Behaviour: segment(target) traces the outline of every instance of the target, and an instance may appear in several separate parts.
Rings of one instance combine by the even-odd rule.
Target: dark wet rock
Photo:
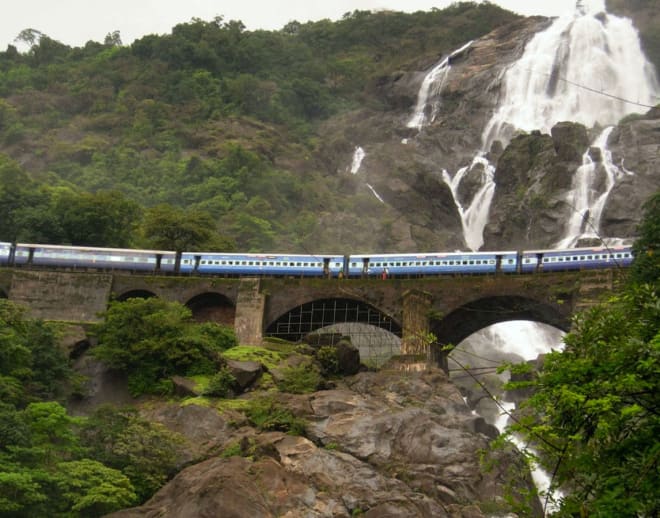
[[[238,391],[243,392],[256,382],[263,372],[263,367],[261,363],[253,361],[248,361],[226,360],[226,366],[235,378]]]

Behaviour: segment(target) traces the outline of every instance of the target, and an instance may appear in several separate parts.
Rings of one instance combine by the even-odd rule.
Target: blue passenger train
[[[387,254],[317,254],[186,252],[123,249],[0,242],[0,265],[95,270],[119,270],[171,274],[242,276],[344,277],[352,278],[377,277],[403,277],[507,273],[531,273],[629,266],[633,260],[632,249],[626,246],[577,248],[561,250],[545,250],[433,253]]]

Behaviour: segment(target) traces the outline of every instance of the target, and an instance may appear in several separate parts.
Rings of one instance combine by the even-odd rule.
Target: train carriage
[[[339,255],[326,255],[266,254],[202,253],[183,253],[181,260],[181,273],[212,274],[234,276],[246,275],[251,276],[271,276],[338,277],[344,266],[344,257]]]
[[[384,272],[388,276],[413,276],[455,274],[483,274],[501,272],[512,273],[516,271],[517,253],[512,251],[506,252],[482,252],[466,253],[462,252],[446,253],[404,254],[390,254],[378,255],[370,254],[350,255],[348,262],[348,277],[375,276],[382,276]]]
[[[0,242],[0,265],[8,265],[10,261],[10,257],[12,249],[11,243],[7,242]]]
[[[176,256],[175,252],[163,251],[103,248],[72,246],[27,244],[16,244],[14,263],[18,265],[50,266],[55,267],[103,269],[112,270],[116,269],[149,272],[174,272]]]
[[[587,269],[619,267],[628,267],[632,262],[633,258],[632,251],[629,247],[621,246],[613,247],[590,247],[559,250],[535,250],[521,252],[521,271],[525,273]]]

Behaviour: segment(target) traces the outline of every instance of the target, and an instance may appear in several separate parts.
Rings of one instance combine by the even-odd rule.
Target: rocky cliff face
[[[170,404],[145,410],[152,419],[157,419],[188,437],[189,454],[206,459],[183,470],[143,506],[112,514],[113,518],[142,517],[239,516],[262,517],[280,516],[337,517],[361,516],[478,517],[512,512],[505,495],[528,505],[532,516],[541,515],[537,500],[526,501],[523,495],[531,486],[515,450],[499,450],[484,463],[480,452],[485,452],[495,431],[467,408],[459,392],[442,371],[405,372],[385,369],[377,373],[365,372],[345,379],[333,389],[302,396],[280,395],[280,401],[307,421],[306,437],[294,437],[277,432],[259,433],[231,412],[221,415],[213,408],[194,406],[179,407]],[[240,453],[227,457],[216,455],[230,444],[240,445]]]
[[[328,122],[322,130],[323,144],[316,158],[329,175],[336,175],[344,195],[354,203],[349,215],[344,211],[322,214],[324,224],[319,238],[322,243],[341,243],[364,251],[381,250],[402,251],[467,249],[457,201],[465,208],[481,185],[479,163],[461,183],[455,199],[445,179],[456,175],[460,168],[468,166],[483,145],[482,134],[502,95],[504,70],[519,58],[533,35],[549,26],[550,19],[526,18],[475,41],[449,59],[451,68],[437,97],[427,105],[427,126],[408,128],[424,76],[436,63],[421,63],[418,70],[403,70],[382,78],[371,87],[371,94],[381,104],[374,108],[360,110]],[[576,172],[599,129],[561,121],[548,135],[533,131],[514,135],[506,149],[497,141],[482,153],[496,169],[494,195],[481,249],[543,248],[556,246],[567,231],[567,222],[575,211],[569,195]],[[600,233],[602,237],[634,237],[643,200],[660,186],[656,171],[660,145],[657,109],[644,116],[628,118],[618,125],[609,137],[613,163],[623,171],[623,178],[610,193],[602,215]],[[358,145],[366,154],[357,171],[350,169],[351,158]],[[596,175],[605,175],[601,157],[595,151],[591,157],[596,164]],[[442,49],[445,57],[455,49]]]

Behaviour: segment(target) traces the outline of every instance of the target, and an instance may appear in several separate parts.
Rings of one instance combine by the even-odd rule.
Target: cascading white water
[[[647,61],[641,49],[638,34],[629,19],[606,14],[603,0],[593,0],[589,2],[579,2],[576,10],[555,20],[546,30],[536,34],[528,44],[522,57],[507,70],[504,77],[503,99],[483,132],[483,147],[487,150],[496,139],[506,145],[515,130],[539,130],[547,134],[558,121],[577,121],[590,128],[597,124],[612,125],[629,113],[646,111],[654,103],[658,88],[652,65]]]
[[[359,170],[363,160],[366,154],[363,148],[359,146],[356,146],[353,154],[352,161],[350,168],[350,172],[355,175]]]
[[[572,209],[564,237],[556,244],[557,248],[567,248],[575,246],[581,238],[594,238],[598,237],[602,213],[609,194],[616,183],[620,178],[634,173],[620,168],[613,163],[611,151],[607,147],[607,141],[614,127],[609,126],[599,134],[589,149],[583,154],[583,164],[578,169],[573,179],[573,187],[567,196],[567,202]],[[598,163],[592,159],[592,149],[596,149],[600,156]]]
[[[368,183],[366,183],[366,185],[374,195],[381,203],[385,203],[385,202],[381,196],[377,193],[373,187],[373,186]]]
[[[495,167],[491,165],[485,157],[479,155],[475,157],[470,165],[459,169],[452,179],[448,171],[443,170],[443,179],[450,188],[461,219],[464,237],[467,245],[471,250],[478,250],[483,244],[483,230],[487,222],[488,212],[495,188],[494,177]],[[481,187],[475,194],[467,208],[464,208],[459,199],[458,190],[463,179],[467,174],[480,174]]]
[[[433,67],[423,80],[420,89],[418,93],[416,106],[413,115],[407,124],[407,127],[421,129],[432,122],[437,114],[438,110],[438,100],[447,77],[451,68],[451,59],[466,50],[472,43],[472,40],[446,57]],[[427,117],[427,109],[430,100],[431,106],[431,114]]]
[[[555,123],[566,120],[579,122],[590,128],[596,125],[612,125],[629,113],[644,111],[657,102],[658,84],[653,69],[641,51],[638,35],[630,20],[605,13],[604,0],[578,1],[574,11],[557,19],[545,30],[536,34],[528,44],[521,58],[504,72],[502,98],[495,112],[482,132],[482,148],[475,153],[481,161],[496,139],[506,146],[516,130],[540,130],[547,134]],[[447,175],[462,221],[466,244],[474,251],[484,243],[482,238],[495,188],[492,174],[482,174],[481,168],[474,168],[474,163],[452,176]],[[469,46],[472,41],[437,64],[426,76],[419,90],[417,105],[407,126],[421,129],[431,123],[438,106],[438,97],[450,71],[450,58]],[[456,197],[461,181],[469,176],[472,181],[475,174],[479,174],[480,188],[469,202],[460,203]],[[602,211],[602,206],[588,206],[591,219],[595,211]],[[433,100],[431,117],[427,117],[429,99]],[[614,171],[614,180],[621,176]]]
[[[500,433],[504,433],[509,420],[509,414],[515,410],[517,403],[505,399],[506,393],[502,391],[499,395],[493,372],[495,367],[505,362],[516,362],[536,360],[539,355],[561,349],[561,332],[548,326],[543,326],[527,321],[514,321],[494,325],[474,334],[457,346],[449,356],[450,374],[455,364],[471,369],[475,376],[487,385],[490,393],[499,396],[497,406],[491,401],[489,406],[478,406],[477,408],[486,421],[496,426]],[[462,389],[472,393],[473,401],[482,401],[483,394],[476,392],[476,382],[466,376],[460,367],[452,373],[452,378]],[[544,494],[549,491],[551,480],[547,473],[538,466],[534,465],[531,471],[532,477],[540,493]],[[510,440],[521,450],[529,447],[513,434]],[[562,495],[556,490],[552,496],[558,498]],[[554,509],[549,508],[545,510],[550,512]]]

